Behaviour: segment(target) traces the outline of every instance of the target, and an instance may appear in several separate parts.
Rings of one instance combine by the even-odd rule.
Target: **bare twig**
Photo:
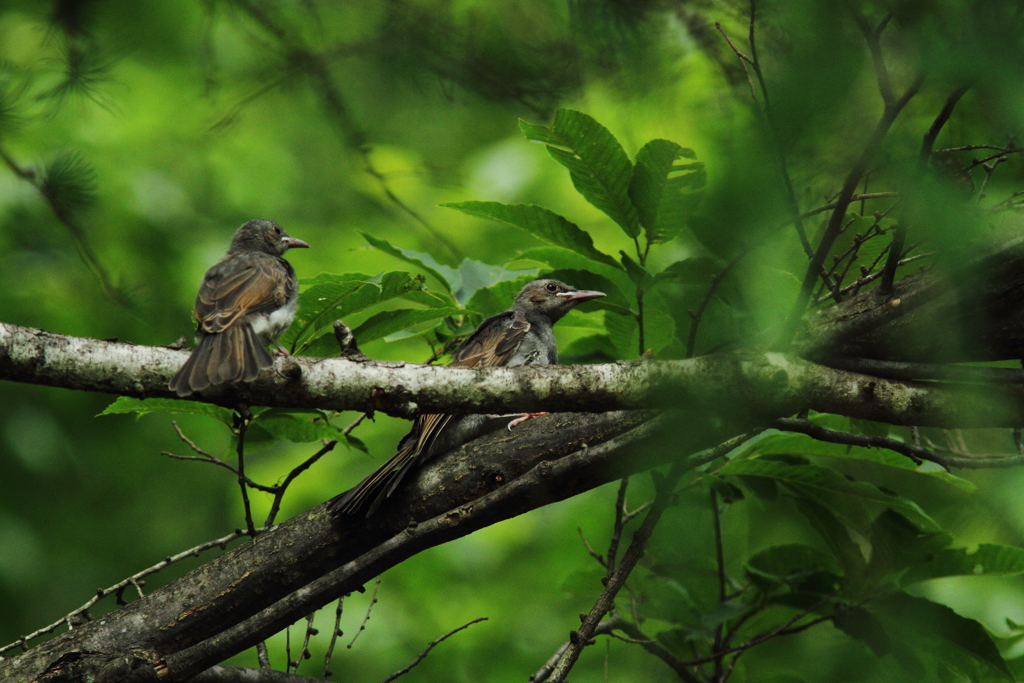
[[[274,498],[266,521],[265,526],[269,526],[273,524],[287,489],[290,484],[302,473],[310,467],[323,456],[333,450],[338,442],[335,440],[325,440],[322,447],[315,453],[300,464],[291,470],[284,480],[280,485],[273,487]],[[358,420],[354,424],[358,424]]]
[[[626,477],[621,480],[615,503],[615,518],[613,526],[613,531],[608,550],[606,567],[607,571],[606,576],[609,580],[614,570],[616,565],[619,546],[624,525],[625,527],[627,513],[626,506],[627,505],[626,494],[630,478]]]
[[[436,645],[437,645],[458,632],[465,629],[474,624],[487,620],[487,617],[482,617],[473,620],[447,633],[428,644],[426,648],[409,664],[405,667],[386,678],[382,683],[390,683],[401,676],[408,672],[422,661]]]
[[[945,124],[951,116],[954,109],[958,102],[971,86],[965,85],[954,90],[948,97],[944,105],[926,133],[923,139],[920,155],[923,160],[928,158],[932,153],[934,143]]]
[[[72,623],[79,622],[92,606],[102,599],[111,595],[121,595],[127,587],[133,586],[141,593],[141,588],[144,584],[144,578],[160,571],[170,565],[190,557],[198,557],[201,552],[217,547],[224,549],[229,542],[248,534],[240,530],[236,530],[230,534],[198,545],[174,555],[167,557],[154,565],[139,572],[110,587],[98,590],[90,600],[57,621],[20,638],[16,641],[0,648],[0,655],[16,648],[27,649],[28,642],[44,635],[51,633],[61,626],[66,624],[71,628]]]
[[[263,492],[274,493],[277,488],[259,484],[245,476],[234,466],[212,455],[199,447],[183,433],[176,421],[172,421],[172,426],[182,441],[198,454],[197,456],[180,455],[165,451],[160,454],[176,460],[207,462],[226,469],[231,472],[237,477],[242,477],[249,487]]]
[[[378,601],[377,596],[381,580],[380,576],[378,575],[375,580],[374,587],[369,604],[368,604],[366,613],[361,623],[359,628],[348,645],[347,644],[347,649],[351,649],[359,636],[366,629],[366,625],[370,618],[373,607]]]
[[[719,605],[723,605],[726,601],[727,589],[727,578],[725,569],[724,548],[722,537],[721,521],[718,506],[718,497],[716,491],[709,487],[709,492],[715,543],[717,572],[719,588]],[[722,646],[724,630],[724,622],[720,622],[716,627],[713,645],[713,651],[718,652]],[[722,661],[720,657],[714,661],[714,681],[722,680]]]
[[[691,323],[687,338],[686,353],[686,358],[692,358],[694,354],[698,329],[701,320],[710,302],[721,283],[728,274],[749,251],[743,250],[729,261],[722,269],[711,278],[704,296],[696,308],[688,310]]]
[[[332,675],[329,667],[336,643],[338,638],[343,635],[340,629],[340,623],[343,611],[344,600],[344,596],[337,600],[337,604],[333,629],[329,645],[324,657],[324,665],[322,678],[326,678]]]
[[[246,432],[252,416],[248,408],[244,407],[236,415],[236,424],[238,435],[236,451],[238,459],[238,481],[241,492],[247,528],[250,536],[255,538],[256,530],[254,525],[248,491],[247,479],[244,473],[244,445]]]
[[[884,448],[908,457],[918,465],[925,461],[935,462],[948,470],[950,466],[945,459],[926,449],[889,438],[876,435],[865,435],[834,431],[803,420],[788,418],[784,418],[774,421],[773,426],[782,431],[802,433],[820,441],[870,448]]]

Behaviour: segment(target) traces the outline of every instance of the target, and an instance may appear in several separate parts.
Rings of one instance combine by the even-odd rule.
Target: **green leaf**
[[[881,621],[869,611],[861,607],[855,606],[850,606],[840,603],[835,606],[833,618],[833,624],[839,629],[856,640],[860,640],[868,645],[876,657],[883,657],[891,651],[892,643]]]
[[[477,290],[466,304],[468,310],[478,314],[485,318],[507,310],[512,306],[515,297],[525,284],[532,280],[533,276],[523,276],[515,280],[503,281],[489,287],[485,287]]]
[[[621,291],[630,291],[632,287],[632,282],[617,263],[614,268],[590,259],[574,251],[562,247],[547,246],[533,248],[522,252],[505,263],[506,267],[519,262],[528,261],[544,264],[555,270],[565,270],[589,272],[607,279],[614,283]]]
[[[386,337],[416,325],[437,320],[449,316],[461,315],[465,311],[457,308],[430,308],[426,309],[404,309],[384,311],[373,316],[353,331],[358,343],[362,344]]]
[[[393,299],[414,291],[421,291],[424,286],[424,276],[413,276],[406,272],[391,271],[367,280],[350,279],[352,275],[339,275],[335,281],[325,281],[321,279],[300,294],[298,311],[294,323],[282,336],[282,344],[289,345],[294,353],[302,352],[317,337],[337,319],[342,319],[376,304]]]
[[[330,424],[319,411],[286,409],[273,408],[262,413],[253,420],[253,424],[257,424],[277,439],[301,443],[318,441],[323,439],[344,441],[346,437],[341,429]]]
[[[458,284],[458,273],[453,269],[436,261],[430,254],[404,249],[393,245],[386,241],[375,237],[365,232],[359,232],[371,245],[379,250],[415,266],[434,277],[450,292],[454,292]]]
[[[783,585],[797,586],[812,575],[821,572],[838,574],[839,568],[833,557],[811,546],[800,544],[784,544],[767,548],[756,553],[747,560],[746,569],[749,578],[764,590],[771,590]]]
[[[747,453],[760,455],[779,454],[799,454],[831,457],[870,462],[913,472],[935,478],[967,492],[973,492],[977,488],[972,482],[952,474],[931,462],[918,465],[908,458],[888,449],[859,447],[816,440],[807,435],[781,432],[767,435],[755,444]],[[845,417],[817,415],[812,417],[813,423],[841,432],[849,423]]]
[[[852,481],[833,469],[809,464],[796,466],[761,458],[737,458],[724,465],[719,471],[719,475],[750,475],[773,478],[782,483],[804,487],[822,492],[829,495],[837,493],[878,503],[900,511],[926,529],[938,529],[936,523],[927,516],[916,503],[904,497],[883,491],[877,487],[866,482]]]
[[[440,264],[431,255],[397,247],[383,240],[378,239],[366,233],[361,233],[371,245],[393,256],[418,267],[439,280],[450,294],[458,301],[464,303],[479,289],[503,280],[514,279],[526,274],[535,273],[536,269],[513,271],[470,259],[464,259],[456,269]],[[432,307],[451,306],[453,302],[445,300],[435,293],[423,292],[410,292],[403,297]]]
[[[722,260],[712,257],[692,257],[673,263],[654,276],[656,282],[667,281],[687,285],[698,285],[707,286],[712,278],[724,268]]]
[[[569,170],[574,186],[589,202],[612,218],[633,239],[640,234],[639,217],[628,192],[632,176],[632,165],[623,149],[612,133],[590,116],[574,110],[560,109],[556,114],[554,124],[549,128],[520,121],[520,127],[527,138],[547,144],[549,153]]]
[[[857,584],[864,573],[866,562],[864,555],[859,546],[852,538],[848,529],[826,506],[809,499],[796,500],[798,510],[805,516],[811,525],[824,539],[840,563],[848,585],[855,590],[859,587]]]
[[[1015,679],[986,629],[977,621],[961,616],[949,607],[919,597],[915,597],[899,592],[885,597],[877,602],[880,613],[897,623],[903,633],[936,639],[945,647],[952,646],[990,667],[1010,680]]]
[[[597,250],[590,235],[563,217],[545,208],[529,204],[507,204],[489,201],[471,201],[467,202],[442,204],[442,206],[458,210],[469,215],[495,220],[523,230],[551,244],[571,250],[595,261],[618,268],[618,264],[612,257]]]
[[[952,536],[944,531],[932,529],[922,529],[904,516],[892,510],[886,510],[873,522],[869,539],[871,546],[871,554],[866,571],[867,582],[878,584],[899,580],[899,576],[908,568],[920,563],[952,543]]]
[[[699,200],[699,190],[707,183],[703,164],[697,162],[685,163],[680,159],[697,159],[694,151],[667,140],[657,139],[649,142],[638,152],[629,189],[629,193],[650,243],[666,242],[672,239],[686,226],[689,216]]]
[[[903,586],[926,580],[950,576],[983,576],[1024,574],[1024,549],[1015,547],[992,544],[982,544],[974,551],[963,548],[947,548],[940,550],[913,567],[901,577],[900,582]]]
[[[182,413],[200,415],[214,418],[231,427],[234,423],[234,411],[213,404],[184,400],[156,398],[140,399],[121,396],[96,416],[115,414],[127,414],[134,413],[140,416],[155,412]]]
[[[636,287],[644,289],[648,289],[653,285],[654,281],[649,272],[639,264],[634,261],[628,254],[620,250],[621,261],[624,269]]]

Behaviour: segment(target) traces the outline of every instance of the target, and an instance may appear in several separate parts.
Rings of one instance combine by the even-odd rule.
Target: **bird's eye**
[[[557,292],[558,288],[558,287],[554,282],[550,282],[545,286],[546,290],[552,293],[553,293]]]
[[[282,234],[282,231],[280,227],[279,226],[275,226],[275,233],[278,235]]]

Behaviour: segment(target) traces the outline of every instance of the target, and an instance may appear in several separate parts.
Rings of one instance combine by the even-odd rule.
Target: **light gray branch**
[[[660,407],[717,407],[727,414],[742,412],[771,419],[809,409],[896,424],[953,428],[1020,426],[1024,419],[1024,388],[1017,386],[982,387],[919,383],[879,378],[822,366],[791,355],[759,351],[738,351],[675,361],[643,361],[581,366],[535,366],[516,368],[463,368],[296,357],[283,358],[252,383],[216,387],[192,398],[231,407],[241,404],[337,410],[379,411],[407,417],[418,411],[499,413],[544,410],[597,412]],[[177,398],[167,388],[167,381],[186,359],[185,351],[72,337],[0,323],[0,379],[136,397]]]

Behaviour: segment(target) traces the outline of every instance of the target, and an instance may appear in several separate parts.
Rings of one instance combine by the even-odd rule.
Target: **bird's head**
[[[233,252],[246,251],[257,251],[277,256],[281,255],[290,248],[308,248],[309,246],[306,242],[289,236],[276,222],[264,219],[258,219],[247,222],[234,233],[229,251]]]
[[[578,304],[598,298],[606,296],[604,292],[588,290],[578,290],[560,281],[551,279],[531,281],[520,291],[516,298],[514,307],[522,309],[527,312],[533,311],[544,315],[553,323],[558,321],[570,310]]]

